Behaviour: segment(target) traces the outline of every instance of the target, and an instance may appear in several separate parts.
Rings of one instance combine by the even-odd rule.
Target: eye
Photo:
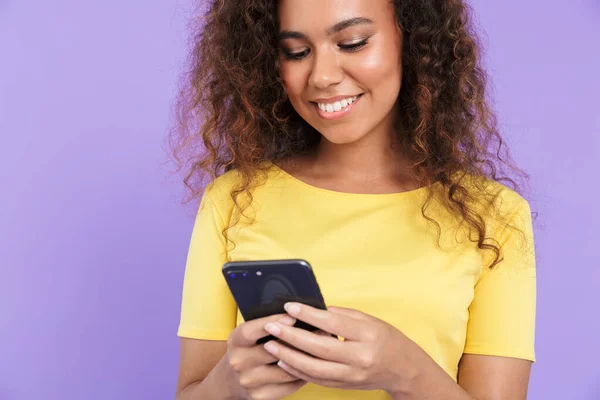
[[[347,52],[354,52],[358,51],[364,47],[368,44],[368,39],[361,40],[363,41],[350,44],[338,44],[339,48]],[[310,53],[310,49],[307,49],[301,52],[292,52],[282,49],[283,52],[286,59],[291,60],[296,60],[294,61],[300,60],[306,57]]]
[[[304,58],[310,53],[310,49],[307,49],[301,52],[289,52],[285,50],[283,50],[285,57],[290,60],[300,60]]]
[[[339,44],[338,47],[343,50],[346,51],[350,52],[354,52],[359,50],[368,44],[368,39],[361,40],[363,41],[350,44]]]

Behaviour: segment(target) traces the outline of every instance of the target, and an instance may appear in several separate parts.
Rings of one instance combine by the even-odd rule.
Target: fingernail
[[[287,364],[280,360],[281,361],[278,361],[277,365],[281,368],[288,371],[289,367]]]
[[[296,323],[296,319],[291,317],[288,315],[284,315],[277,321],[280,323],[284,325],[292,326]]]
[[[277,336],[281,333],[281,328],[275,323],[269,323],[265,325],[265,330],[271,334]]]
[[[267,352],[268,352],[271,354],[276,355],[278,350],[278,349],[277,345],[273,342],[269,342],[264,345],[264,346]]]
[[[286,303],[284,306],[285,310],[291,315],[295,316],[299,314],[300,312],[300,308],[297,304],[291,303]]]

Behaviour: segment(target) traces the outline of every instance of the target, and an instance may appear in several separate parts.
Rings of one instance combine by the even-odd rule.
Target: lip
[[[359,103],[363,96],[363,94],[359,94],[357,99],[351,104],[345,108],[339,111],[330,113],[323,111],[319,108],[317,103],[313,103],[313,105],[320,118],[327,120],[335,120],[343,118],[347,116],[355,107]],[[337,96],[326,101],[321,101],[325,99],[319,99],[318,102],[323,103],[342,100],[342,99],[346,99],[349,97],[341,97]],[[339,100],[333,100],[337,98]]]
[[[319,98],[312,101],[312,102],[317,103],[328,104],[343,100],[344,99],[352,98],[355,96],[359,96],[363,94],[361,93],[362,94],[354,95],[342,95],[329,98]]]

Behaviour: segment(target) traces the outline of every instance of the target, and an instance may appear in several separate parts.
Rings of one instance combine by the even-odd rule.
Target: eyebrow
[[[352,26],[367,24],[368,25],[373,24],[373,21],[367,18],[361,17],[354,17],[356,18],[347,19],[340,22],[331,27],[326,30],[326,35],[330,36]],[[307,39],[306,35],[300,32],[296,31],[281,31],[279,34],[279,40],[292,39]]]

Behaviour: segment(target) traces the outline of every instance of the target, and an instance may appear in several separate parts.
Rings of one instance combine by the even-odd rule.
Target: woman
[[[185,182],[202,200],[192,235],[184,283],[181,322],[181,360],[177,399],[525,399],[534,352],[535,262],[529,204],[515,191],[500,183],[502,169],[510,164],[485,99],[485,75],[481,68],[476,41],[468,21],[469,10],[462,0],[213,0],[205,17],[192,58],[193,70],[179,103],[181,123],[171,142],[178,161],[194,163]],[[286,305],[287,313],[243,323],[220,271],[227,260],[288,259],[303,258],[312,264],[329,307],[327,312],[292,303]],[[327,334],[312,333],[291,327],[297,319],[308,322]],[[270,333],[280,339],[260,346],[255,342]],[[213,180],[202,194],[205,171]]]

